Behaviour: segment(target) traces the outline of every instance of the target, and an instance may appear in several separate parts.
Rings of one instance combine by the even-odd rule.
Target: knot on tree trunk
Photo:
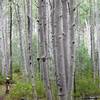
[[[43,61],[44,63],[46,61],[46,57],[44,56],[41,58]]]
[[[38,56],[37,61],[40,61],[40,58]]]

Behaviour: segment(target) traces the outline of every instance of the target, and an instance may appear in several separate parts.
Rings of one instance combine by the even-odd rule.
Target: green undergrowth
[[[32,90],[32,84],[30,82],[26,82],[25,79],[24,81],[21,73],[14,73],[13,77],[14,81],[13,79],[14,83],[13,85],[12,83],[12,87],[11,87],[9,95],[6,97],[6,100],[21,100],[19,99],[23,98],[30,100],[34,100],[32,99],[33,97],[31,96],[33,96],[32,92],[33,88]],[[36,84],[35,88],[37,93],[38,98],[42,98],[39,100],[43,100],[41,99],[46,100],[44,99],[45,97],[45,90],[43,85],[43,81],[39,80],[37,76],[36,80]]]
[[[44,83],[42,79],[40,77],[40,73],[38,71],[35,76],[35,83],[36,89],[35,87],[37,94],[37,96],[40,98],[45,98],[45,92]]]
[[[0,73],[0,85],[3,85],[5,82],[5,77],[3,77]]]
[[[99,82],[100,80],[97,78],[94,82],[93,78],[90,77],[84,78],[84,77],[76,80],[76,87],[75,85],[76,89],[74,94],[76,97],[85,96],[99,96],[100,94]]]
[[[75,62],[76,60],[75,64],[76,63],[75,67],[76,65],[75,74],[74,91],[73,95],[76,97],[87,96],[99,96],[100,94],[100,90],[99,86],[100,84],[100,80],[98,76],[98,72],[97,71],[96,75],[97,73],[96,78],[94,82],[93,76],[94,72],[93,74],[93,68],[91,58],[88,52],[88,49],[85,45],[83,40],[80,44],[80,47],[76,49],[76,58]],[[95,53],[95,65],[96,63],[95,67],[99,66],[98,65],[97,66],[98,62],[97,60],[98,56],[96,52]]]
[[[32,85],[28,83],[21,83],[17,82],[17,83],[13,85],[12,90],[11,88],[10,93],[7,97],[7,100],[19,100],[23,97],[24,98],[28,98],[26,99],[32,100]]]

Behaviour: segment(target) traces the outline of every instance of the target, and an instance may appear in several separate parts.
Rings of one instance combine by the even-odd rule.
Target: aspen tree
[[[65,94],[67,94],[67,90],[65,89],[67,89],[66,82],[65,67],[64,53],[63,48],[64,50],[64,46],[63,39],[64,39],[62,29],[62,16],[61,1],[60,0],[56,0],[55,7],[55,21],[56,27],[54,28],[56,28],[55,32],[56,40],[56,46],[57,60],[58,74],[57,81],[57,85],[58,87],[60,100],[66,100],[67,99],[67,95]]]
[[[21,28],[22,24],[21,25],[22,19],[21,21],[20,11],[18,3],[15,8],[17,20],[19,33],[19,38],[20,44],[21,58],[21,64],[22,68],[21,69],[25,68],[24,69],[24,72],[22,72],[26,77],[27,79],[27,73],[28,75],[27,68],[27,67],[25,59],[24,52],[26,50],[22,50],[24,49],[23,46],[24,46],[23,43],[23,38],[22,40],[23,36],[23,33]]]
[[[12,0],[9,0],[10,5],[9,9],[10,13],[10,21],[9,25],[10,23],[9,28],[10,29],[9,32],[10,38],[9,36],[10,40],[10,77],[11,81],[13,76],[11,75],[13,74],[12,71]]]
[[[27,22],[28,26],[27,24],[28,32],[27,36],[29,37],[27,37],[28,41],[27,39],[28,45],[27,44],[28,58],[28,65],[29,69],[30,79],[32,80],[33,94],[33,99],[36,100],[37,100],[37,96],[35,86],[35,79],[34,75],[35,77],[34,72],[33,60],[32,53],[32,31],[33,33],[32,28],[32,0],[27,0]]]
[[[94,30],[94,9],[93,5],[94,1],[93,3],[94,0],[90,0],[90,33],[91,47],[91,59],[93,70],[93,78],[95,82],[96,78],[96,70],[95,57],[95,43]]]
[[[99,4],[100,6],[100,1],[98,0],[96,0],[96,9],[95,7],[96,13],[96,29],[97,39],[97,43],[98,57],[98,65],[97,63],[98,67],[97,65],[98,69],[97,67],[98,71],[98,76],[100,79],[100,32],[99,34],[100,30],[100,24],[99,20],[100,22],[99,16],[100,18],[100,12],[99,11],[100,9]],[[100,88],[100,84],[99,82],[99,86]]]
[[[47,100],[52,100],[51,88],[50,85],[48,71],[48,63],[47,65],[48,61],[47,63],[48,55],[48,51],[47,40],[47,36],[46,38],[47,34],[47,32],[46,34],[47,30],[46,26],[47,28],[46,17],[47,19],[46,14],[46,1],[44,0],[39,0],[38,2],[39,4],[39,8],[38,6],[39,10],[38,9],[39,13],[39,24],[40,32],[39,30],[40,35],[39,33],[41,44],[40,45],[41,53],[40,51],[41,55],[40,53],[41,57],[41,65],[43,66],[40,66],[44,68],[42,68],[43,70],[43,77],[45,86],[47,93],[46,92]]]
[[[68,100],[73,100],[73,96],[72,95],[74,87],[74,83],[73,85],[74,82],[74,80],[75,74],[74,76],[75,66],[75,36],[74,29],[75,25],[74,20],[74,11],[75,13],[74,5],[75,1],[73,0],[69,0],[69,26],[70,40],[70,71],[69,84],[69,96]]]

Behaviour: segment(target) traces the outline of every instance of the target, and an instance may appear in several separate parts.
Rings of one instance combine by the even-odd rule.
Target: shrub
[[[16,83],[11,90],[9,96],[8,95],[7,100],[19,100],[23,97],[28,99],[31,100],[32,100],[32,85],[29,83]]]
[[[0,85],[3,85],[5,82],[5,77],[3,77],[0,73]]]
[[[75,82],[74,86],[75,84],[74,96],[92,96],[99,95],[100,93],[100,91],[98,87],[100,80],[98,76],[98,74],[97,72],[96,80],[94,83],[93,76],[93,70],[91,61],[91,57],[89,53],[88,52],[88,48],[84,45],[84,41],[83,43],[80,43],[80,46],[81,47],[77,48],[76,57],[76,67],[75,71],[76,69],[75,74]]]

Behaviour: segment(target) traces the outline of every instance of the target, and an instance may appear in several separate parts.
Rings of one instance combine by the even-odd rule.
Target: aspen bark
[[[94,13],[93,2],[94,4],[93,0],[90,0],[90,33],[91,47],[91,59],[93,70],[93,78],[95,83],[96,77],[96,70],[95,57],[95,44],[94,31]]]
[[[2,58],[2,62],[1,73],[4,77],[5,69],[5,49],[4,36],[4,32],[3,34],[4,30],[4,26],[3,22],[4,22],[2,17],[3,15],[2,0],[0,3],[0,13],[1,11],[0,18],[0,33],[2,33],[1,44],[1,50]]]
[[[56,37],[56,47],[57,53],[56,51],[57,55],[57,60],[58,64],[57,62],[58,72],[57,85],[58,87],[60,100],[66,100],[67,99],[67,95],[65,94],[67,94],[67,90],[65,89],[67,89],[66,82],[65,67],[64,54],[64,50],[63,52],[64,47],[63,38],[64,40],[62,29],[62,16],[61,1],[60,0],[56,0],[55,11],[55,15],[56,29],[56,33],[55,31]]]
[[[38,25],[38,50],[39,54],[38,52],[38,58],[37,58],[39,66],[40,66],[40,72],[41,76],[40,76],[42,80],[44,78],[43,73],[43,67],[41,58],[42,54],[42,50],[43,46],[42,48],[43,44],[42,46],[43,41],[42,34],[41,35],[42,29],[42,24],[41,15],[42,11],[41,8],[41,4],[40,0],[38,0],[38,21],[37,19]]]
[[[41,65],[43,66],[40,66],[44,68],[42,68],[43,70],[43,77],[45,86],[47,93],[46,92],[47,100],[52,100],[51,88],[50,85],[48,71],[48,66],[47,62],[48,64],[47,58],[48,60],[48,51],[47,40],[47,36],[46,38],[47,34],[46,31],[47,33],[47,28],[46,17],[47,19],[46,14],[46,1],[44,0],[40,0],[38,1],[39,5],[39,11],[38,9],[39,13],[39,22],[40,32],[39,30],[40,36],[39,34],[41,43],[40,45],[41,53],[40,51],[41,55],[40,53],[41,57]]]
[[[22,33],[23,35],[21,27],[21,22],[22,22],[20,14],[19,5],[15,6],[17,7],[16,10],[16,15],[18,24],[19,34],[20,47],[21,55],[21,65],[22,69],[21,67],[22,70],[24,67],[24,72],[22,72],[26,77],[27,79],[28,72],[27,71],[27,67],[24,54],[24,51],[23,48],[24,50],[23,46],[24,48],[23,42],[22,36],[23,37]]]
[[[65,66],[66,80],[66,84],[67,88],[66,86],[67,90],[67,96],[68,94],[68,75],[69,71],[68,73],[69,69],[68,71],[69,67],[68,58],[69,58],[68,53],[68,44],[69,46],[68,41],[68,6],[67,5],[68,1],[66,0],[61,0],[62,2],[62,10],[63,14],[62,12],[63,16],[63,40],[64,46],[63,44],[64,48],[64,54]]]
[[[98,75],[100,79],[100,33],[99,35],[100,29],[100,22],[98,21],[100,21],[99,17],[100,13],[99,10],[100,10],[99,6],[100,2],[99,0],[96,0],[96,29],[97,39],[97,43],[98,57],[98,71],[99,75]],[[99,86],[100,88],[100,84],[99,82]]]
[[[75,25],[74,20],[74,3],[75,1],[74,0],[70,0],[69,3],[69,25],[70,39],[70,71],[69,84],[69,95],[67,96],[69,96],[68,100],[73,100],[73,98],[72,94],[74,89],[74,79],[75,75],[74,77],[75,69],[75,36],[74,29]]]
[[[43,39],[43,54],[42,59],[43,63],[42,61],[43,65],[44,75],[44,80],[46,88],[47,94],[47,100],[52,100],[52,97],[50,84],[49,80],[48,67],[48,52],[47,39],[47,25],[46,20],[47,22],[46,18],[47,20],[46,11],[46,1],[44,0],[42,2],[42,11],[43,25],[42,23],[43,27],[42,25]]]
[[[57,57],[56,42],[56,33],[55,35],[56,31],[56,19],[55,12],[56,14],[55,9],[56,5],[55,7],[56,1],[54,0],[52,2],[51,16],[51,23],[52,33],[51,31],[52,35],[52,39],[53,53],[53,57],[54,61],[55,71],[56,82],[57,82],[58,72],[58,67],[57,64],[58,66]]]
[[[37,96],[35,86],[35,81],[34,68],[33,63],[32,50],[32,31],[33,33],[32,28],[32,0],[28,0],[27,3],[27,20],[28,28],[28,32],[27,37],[28,35],[27,39],[28,37],[28,49],[27,47],[28,55],[28,59],[29,71],[30,77],[32,80],[33,94],[33,99],[36,100],[37,100]]]
[[[13,1],[9,0],[10,6],[9,11],[10,9],[10,27],[9,25],[10,31],[9,30],[10,38],[9,36],[10,39],[10,77],[11,81],[13,76],[11,75],[13,74],[12,71],[12,2]]]

